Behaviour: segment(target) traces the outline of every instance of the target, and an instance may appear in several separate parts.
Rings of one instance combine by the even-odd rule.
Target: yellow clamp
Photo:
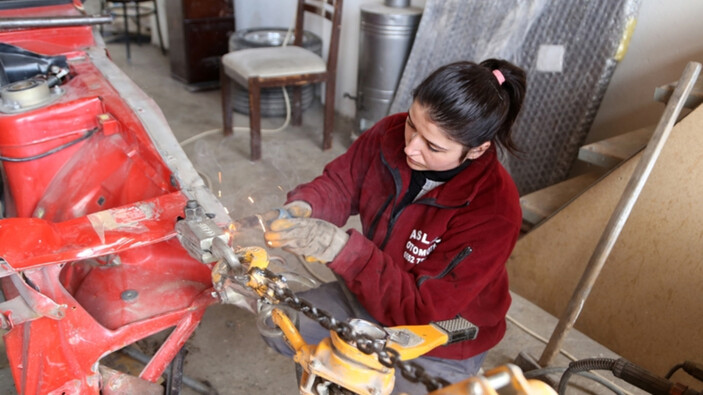
[[[397,351],[401,360],[411,360],[425,354],[435,348],[446,344],[448,340],[448,335],[444,332],[431,325],[414,325],[410,326],[396,326],[385,329],[390,334],[387,346],[393,350]]]

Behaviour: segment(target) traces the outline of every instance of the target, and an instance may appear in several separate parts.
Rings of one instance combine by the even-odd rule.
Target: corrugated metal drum
[[[356,118],[357,132],[361,133],[370,127],[376,122],[387,115],[396,89],[409,54],[422,13],[421,9],[408,6],[409,1],[399,0],[391,1],[387,0],[384,4],[366,4],[361,6],[360,38],[357,95],[357,111]]]

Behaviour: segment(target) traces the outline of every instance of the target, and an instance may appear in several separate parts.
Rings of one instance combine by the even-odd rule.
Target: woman
[[[518,192],[512,180],[496,157],[499,148],[515,153],[516,148],[511,138],[511,128],[521,108],[526,86],[525,72],[504,60],[489,59],[481,63],[459,62],[441,67],[424,80],[414,92],[409,112],[387,116],[360,136],[348,151],[327,165],[322,175],[290,192],[286,209],[296,218],[275,220],[265,236],[268,243],[325,263],[344,282],[327,284],[300,296],[339,319],[357,316],[386,326],[415,325],[451,319],[459,315],[479,327],[477,339],[437,348],[417,360],[430,373],[454,383],[476,374],[487,351],[498,343],[505,333],[505,316],[511,301],[505,264],[517,240],[522,220]],[[301,322],[301,333],[309,343],[316,343],[330,334],[313,322]],[[423,385],[413,387],[397,374],[395,392],[425,393]],[[359,213],[363,232],[340,230],[349,217]],[[344,285],[356,298],[344,299]],[[275,347],[286,354],[284,347]]]

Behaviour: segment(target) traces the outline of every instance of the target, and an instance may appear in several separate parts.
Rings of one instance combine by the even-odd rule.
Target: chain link
[[[286,282],[283,277],[264,268],[263,273],[268,282],[268,286],[277,302],[285,304],[309,318],[317,322],[324,328],[334,332],[345,342],[356,345],[356,348],[366,354],[375,354],[382,365],[388,368],[394,368],[399,370],[404,378],[411,382],[423,384],[429,392],[451,384],[442,378],[430,376],[422,366],[412,361],[402,361],[397,351],[363,333],[354,333],[352,325],[345,321],[338,321],[328,313],[318,309],[307,301],[298,298],[292,290],[282,285]]]

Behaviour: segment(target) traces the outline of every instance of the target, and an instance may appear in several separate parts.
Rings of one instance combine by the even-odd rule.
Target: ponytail
[[[480,63],[480,65],[490,70],[494,75],[499,74],[503,76],[503,81],[496,77],[498,83],[500,94],[507,96],[507,101],[508,105],[502,127],[496,133],[495,139],[498,144],[512,154],[517,154],[519,150],[512,138],[512,127],[521,109],[526,90],[526,75],[524,71],[518,67],[504,60],[493,59],[489,59]]]

